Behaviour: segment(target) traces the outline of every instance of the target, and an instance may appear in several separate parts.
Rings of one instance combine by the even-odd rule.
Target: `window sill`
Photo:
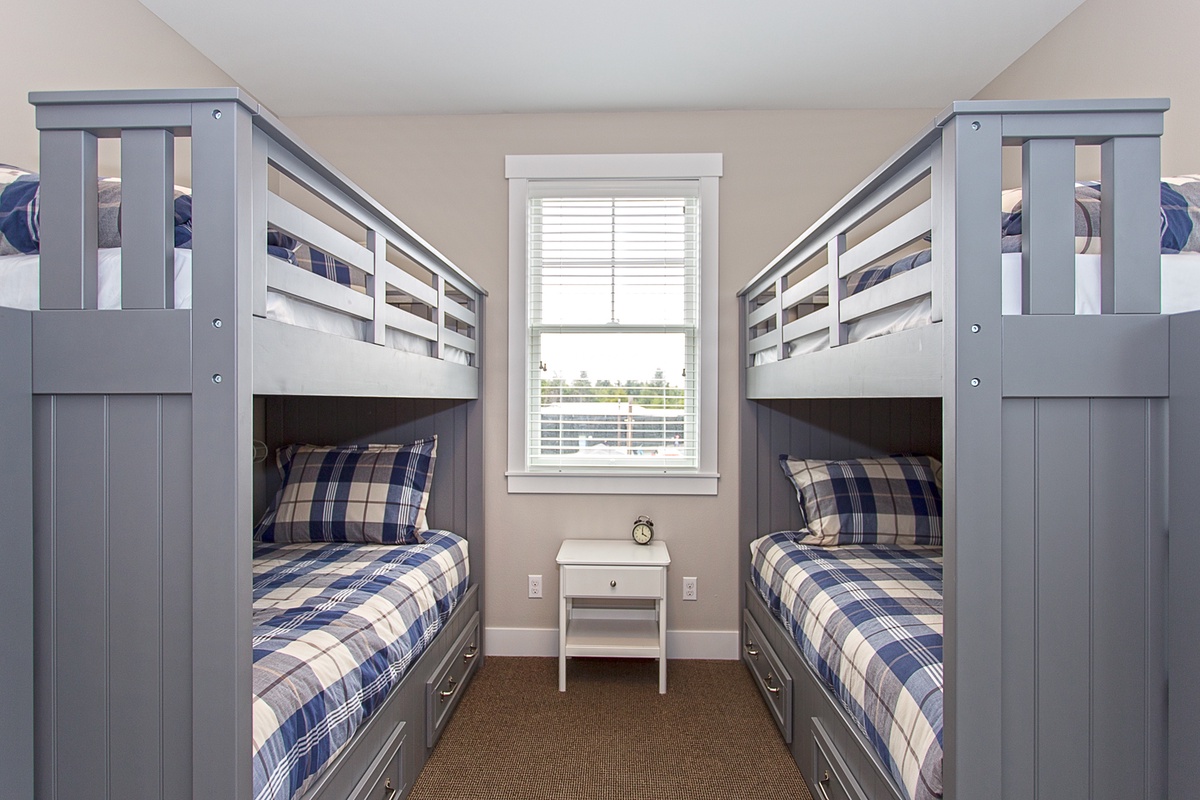
[[[662,495],[717,495],[719,475],[715,473],[666,474],[661,472],[647,473],[603,474],[585,472],[523,473],[510,472],[506,474],[509,494],[599,494]]]

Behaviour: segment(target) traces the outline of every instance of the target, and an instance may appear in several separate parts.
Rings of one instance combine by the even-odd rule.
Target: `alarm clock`
[[[632,528],[632,537],[635,542],[642,545],[648,545],[653,537],[653,520],[641,514],[635,521]]]

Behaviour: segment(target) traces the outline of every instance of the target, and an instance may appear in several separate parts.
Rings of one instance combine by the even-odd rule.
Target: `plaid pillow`
[[[0,164],[0,255],[8,255],[34,253],[38,251],[38,194],[39,180],[37,174],[10,165]]]
[[[305,244],[301,244],[293,250],[295,255],[294,262],[300,267],[347,287],[353,288],[361,292],[366,293],[366,273],[323,252]]]
[[[256,540],[269,543],[325,541],[394,544],[421,544],[421,532],[428,529],[426,514],[436,452],[436,436],[406,445],[363,445],[340,447],[293,445],[281,449],[276,457],[283,481],[272,505],[255,529]]]
[[[40,251],[40,180],[38,174],[0,163],[0,255],[31,254]],[[101,248],[113,248],[121,246],[121,182],[119,178],[99,178],[97,190],[97,246]],[[182,187],[174,187],[174,230],[175,246],[190,248],[192,239],[191,198]]]
[[[1160,250],[1165,254],[1200,251],[1200,176],[1185,175],[1162,178],[1160,184]],[[1076,253],[1100,253],[1101,186],[1097,181],[1075,183],[1075,221]],[[1013,189],[1002,193],[1002,245],[1005,252],[1021,252],[1022,214],[1021,190]]]
[[[883,544],[940,546],[942,542],[941,515],[940,462],[928,456],[895,456],[834,461],[794,459],[782,454],[779,463],[794,486],[807,526],[805,538],[799,543],[826,546],[845,544]]]

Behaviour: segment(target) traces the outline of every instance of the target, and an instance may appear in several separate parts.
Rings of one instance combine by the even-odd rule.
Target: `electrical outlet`
[[[684,577],[682,584],[682,599],[686,601],[696,601],[698,598],[697,581],[697,577]]]
[[[543,592],[542,575],[528,575],[528,597],[539,599],[543,597]]]

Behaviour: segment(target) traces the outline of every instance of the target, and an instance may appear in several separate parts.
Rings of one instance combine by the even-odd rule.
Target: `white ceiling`
[[[1080,4],[1078,0],[574,0],[140,0],[146,6],[261,101],[281,116],[657,110],[711,110],[940,107],[955,99],[970,98]]]

